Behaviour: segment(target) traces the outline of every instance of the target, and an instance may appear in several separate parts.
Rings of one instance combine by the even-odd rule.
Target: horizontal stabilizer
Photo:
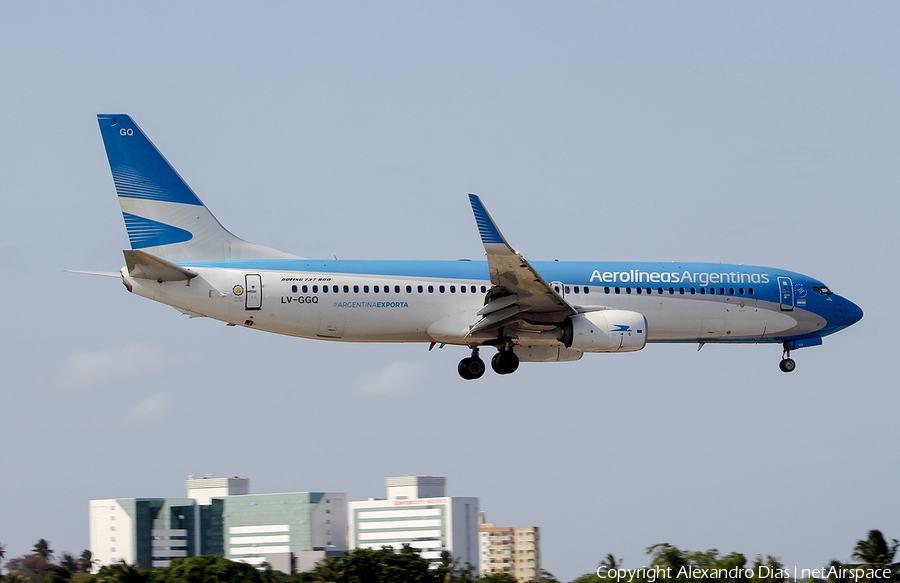
[[[196,273],[172,263],[139,250],[123,250],[128,271],[131,276],[137,278],[154,280],[158,282],[187,280],[197,276]]]
[[[118,272],[109,272],[93,271],[71,270],[64,270],[64,272],[76,274],[80,274],[87,275],[109,277],[116,278],[120,278],[121,274]]]

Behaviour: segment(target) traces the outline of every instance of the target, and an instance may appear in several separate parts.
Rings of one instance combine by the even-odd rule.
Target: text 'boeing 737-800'
[[[812,277],[775,268],[713,263],[566,261],[531,262],[511,247],[477,195],[468,195],[488,261],[309,260],[239,239],[222,226],[127,114],[100,114],[99,124],[132,249],[124,251],[126,266],[119,272],[128,291],[174,307],[189,316],[206,316],[234,325],[305,338],[357,342],[417,342],[466,346],[472,353],[461,360],[457,370],[463,379],[479,379],[486,369],[479,348],[496,348],[490,364],[497,374],[512,374],[521,362],[577,361],[586,353],[635,352],[654,342],[721,343],[777,343],[784,347],[780,369],[789,373],[796,367],[789,351],[821,344],[822,339],[862,319],[862,309]]]

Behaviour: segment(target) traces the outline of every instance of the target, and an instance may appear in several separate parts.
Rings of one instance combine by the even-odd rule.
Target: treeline
[[[98,573],[90,573],[93,563],[90,551],[85,551],[77,558],[65,552],[57,563],[47,541],[42,538],[35,546],[32,554],[10,560],[5,565],[7,573],[0,572],[2,583],[515,583],[516,579],[508,572],[476,576],[471,565],[457,566],[448,552],[443,553],[441,561],[434,565],[422,557],[419,551],[405,544],[399,552],[387,546],[381,549],[356,549],[338,557],[324,558],[312,571],[290,575],[279,572],[264,564],[261,569],[220,557],[208,556],[174,559],[168,568],[144,569],[122,562],[101,567]],[[612,554],[606,555],[595,571],[577,578],[572,583],[781,583],[796,581],[807,583],[900,583],[900,564],[893,562],[900,545],[895,538],[888,542],[879,530],[871,530],[866,539],[858,540],[851,557],[859,563],[845,564],[835,561],[820,567],[788,568],[773,556],[758,556],[751,562],[741,553],[720,554],[716,549],[704,551],[684,551],[666,543],[649,546],[650,565],[628,570]],[[550,573],[543,571],[537,581],[545,583],[559,583]],[[0,565],[5,555],[4,546],[0,543]]]

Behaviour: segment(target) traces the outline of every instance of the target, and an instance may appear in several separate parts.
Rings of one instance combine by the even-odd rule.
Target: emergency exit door
[[[257,274],[247,274],[245,277],[245,310],[260,310],[262,301],[262,287],[261,276]]]

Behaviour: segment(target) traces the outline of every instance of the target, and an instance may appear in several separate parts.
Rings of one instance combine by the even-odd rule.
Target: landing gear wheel
[[[458,372],[461,377],[466,380],[474,380],[479,378],[484,374],[486,367],[483,361],[477,357],[468,357],[461,360],[458,366]]]
[[[519,360],[516,354],[510,350],[502,351],[495,354],[491,361],[492,369],[498,374],[504,375],[514,373],[517,369],[519,364]]]
[[[796,364],[794,360],[790,358],[785,358],[780,362],[779,367],[782,372],[788,373],[794,371],[796,367]]]

